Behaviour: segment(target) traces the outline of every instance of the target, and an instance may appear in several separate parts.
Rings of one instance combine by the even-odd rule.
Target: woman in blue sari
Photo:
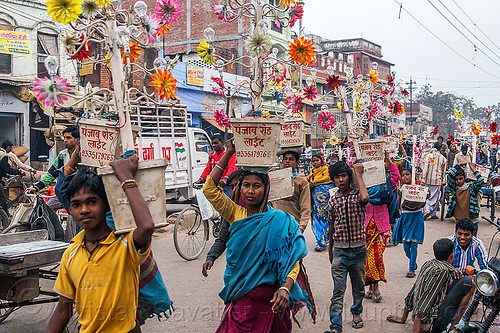
[[[316,239],[316,244],[315,251],[321,252],[326,249],[329,236],[329,227],[330,223],[328,217],[328,205],[330,197],[330,191],[334,186],[329,174],[328,166],[325,162],[323,157],[321,154],[317,154],[312,157],[312,169],[307,177],[311,188],[311,194],[313,201],[313,205],[311,213],[311,217],[312,229]]]
[[[269,178],[265,173],[243,171],[237,192],[236,203],[226,196],[218,185],[224,170],[230,158],[235,152],[233,141],[228,141],[226,152],[207,178],[203,191],[206,197],[217,211],[231,224],[229,230],[231,235],[227,245],[226,261],[227,261],[224,279],[225,286],[219,294],[226,306],[221,323],[216,333],[265,332],[291,332],[290,306],[299,303],[308,305],[307,294],[295,283],[299,270],[299,262],[307,253],[305,241],[297,223],[292,216],[281,211],[275,210],[267,205],[267,196],[269,192]]]

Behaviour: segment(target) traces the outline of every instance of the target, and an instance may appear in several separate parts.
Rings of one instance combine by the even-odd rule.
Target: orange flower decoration
[[[291,7],[290,6],[291,4],[295,4],[295,0],[280,0],[280,5],[287,9]]]
[[[161,35],[163,36],[168,32],[170,32],[170,28],[168,24],[165,24],[159,28],[156,33],[159,37]]]
[[[131,44],[133,43],[130,41],[129,40],[130,56],[129,54],[130,62],[133,63],[140,57],[140,51],[142,51],[142,50],[138,45],[138,43]],[[126,58],[123,49],[120,49],[122,59],[124,64],[126,64]]]
[[[301,39],[294,39],[292,43],[290,44],[288,53],[291,57],[292,61],[309,66],[313,65],[316,60],[314,50],[316,49],[312,45],[312,41],[306,40],[302,37]]]
[[[156,86],[155,91],[153,91],[159,95],[160,99],[164,99],[169,100],[175,98],[175,92],[179,90],[176,87],[177,80],[173,78],[172,74],[165,69],[157,69],[157,74],[151,74],[150,77],[154,80],[149,83],[149,86]]]
[[[378,82],[379,78],[378,73],[373,69],[371,69],[368,75],[370,80],[373,85],[374,85]]]
[[[482,130],[482,128],[479,124],[476,124],[472,125],[472,131],[474,135],[479,135]]]

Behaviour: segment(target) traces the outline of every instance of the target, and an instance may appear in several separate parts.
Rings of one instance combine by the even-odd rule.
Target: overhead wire
[[[499,50],[500,50],[500,47],[484,32],[470,17],[461,7],[455,0],[452,0],[454,3],[462,12],[483,35]]]
[[[434,33],[433,31],[428,28],[422,23],[404,7],[402,5],[398,0],[394,0],[401,8],[421,26],[427,31],[440,41],[445,45],[454,53],[464,60],[468,63],[477,68],[481,71],[493,77],[500,79],[500,76],[498,76],[489,72],[475,64],[457,51],[453,48],[441,38]]]
[[[482,44],[493,54],[497,57],[500,58],[500,56],[492,50],[480,39],[458,18],[456,16],[441,0],[438,0],[441,5],[460,23],[470,34]]]
[[[492,58],[487,54],[472,41],[459,29],[450,21],[448,17],[441,12],[431,1],[432,0],[427,0],[443,17],[449,23],[465,38],[473,45],[475,49],[476,49],[483,54],[489,59],[497,65],[500,66],[500,63],[499,63]]]

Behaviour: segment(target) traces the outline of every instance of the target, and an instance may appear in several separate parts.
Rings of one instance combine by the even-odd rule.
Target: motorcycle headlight
[[[477,274],[476,279],[476,284],[479,291],[482,295],[487,296],[494,296],[499,288],[499,281],[495,273],[488,269],[483,269]]]

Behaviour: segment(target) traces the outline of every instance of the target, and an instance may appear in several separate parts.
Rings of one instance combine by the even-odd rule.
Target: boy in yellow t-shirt
[[[63,255],[57,280],[54,288],[60,295],[59,302],[47,328],[47,332],[62,332],[72,315],[73,302],[79,316],[80,332],[132,332],[139,329],[136,319],[139,285],[139,267],[149,254],[151,238],[154,231],[154,224],[149,210],[133,178],[137,170],[138,163],[137,156],[130,159],[123,159],[111,164],[117,178],[121,182],[130,204],[137,228],[131,232],[116,236],[106,223],[106,213],[109,208],[102,180],[92,171],[79,171],[69,183],[66,194],[70,205],[70,213],[75,221],[83,230],[73,238],[72,243]]]

